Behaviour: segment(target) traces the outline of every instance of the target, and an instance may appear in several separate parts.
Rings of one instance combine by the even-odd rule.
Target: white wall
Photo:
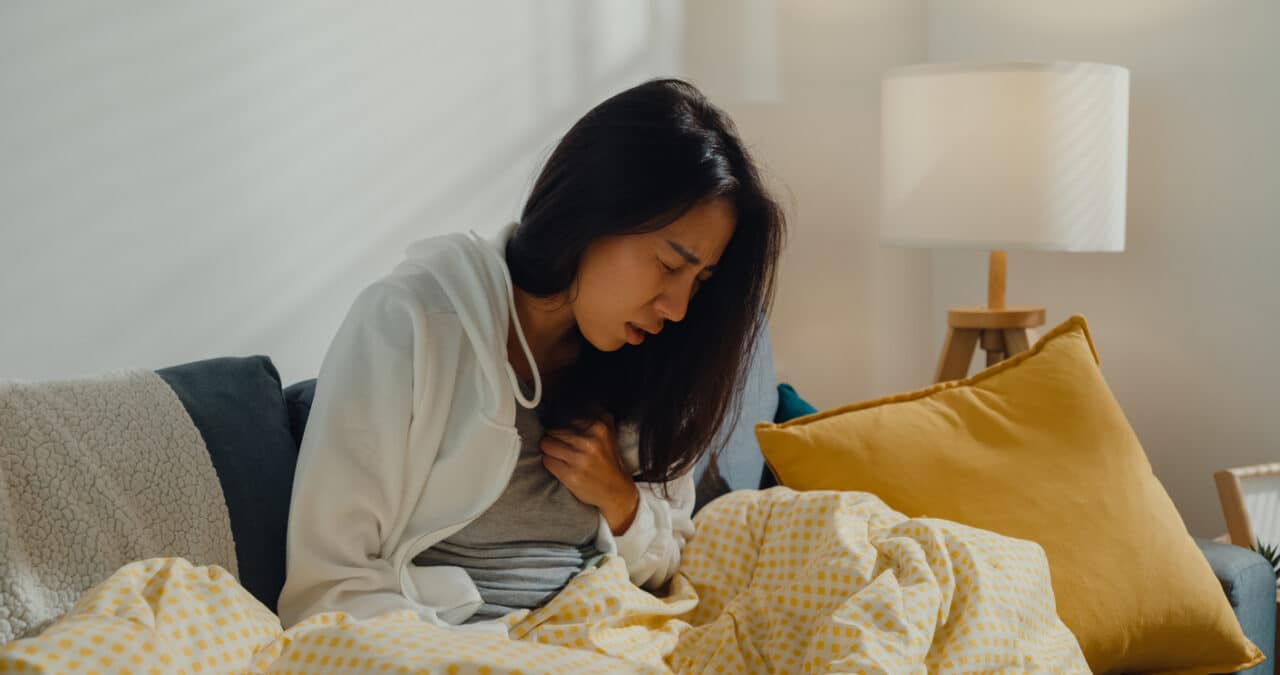
[[[407,242],[439,232],[470,229],[487,234],[517,215],[542,159],[572,122],[602,99],[649,77],[678,71],[683,20],[681,2],[624,0],[352,3],[35,2],[0,2],[0,338],[0,378],[37,380],[81,376],[127,367],[156,368],[214,356],[268,354],[287,384],[313,375],[354,294],[398,261]]]
[[[1193,534],[1213,536],[1225,531],[1212,477],[1214,469],[1280,460],[1280,419],[1276,412],[1280,365],[1274,346],[1280,327],[1280,300],[1275,259],[1280,250],[1280,100],[1280,4],[1271,0],[1094,0],[1070,2],[996,0],[942,1],[928,5],[928,55],[930,61],[1005,59],[1089,60],[1117,64],[1131,69],[1129,184],[1126,252],[1114,254],[1009,253],[1009,303],[1046,305],[1049,327],[1078,312],[1088,319],[1106,378],[1143,443],[1157,476],[1169,491]],[[933,335],[943,335],[946,306],[985,303],[985,253],[934,251],[932,255]]]

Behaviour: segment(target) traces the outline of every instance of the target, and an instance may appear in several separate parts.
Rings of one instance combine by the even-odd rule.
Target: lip
[[[642,343],[646,336],[646,332],[631,322],[626,322],[627,342],[633,345],[638,345]]]

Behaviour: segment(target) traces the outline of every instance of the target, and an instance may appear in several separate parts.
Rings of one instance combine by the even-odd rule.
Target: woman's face
[[[601,351],[615,351],[625,344],[640,345],[647,334],[659,332],[666,321],[680,321],[684,318],[691,298],[700,284],[711,277],[734,231],[736,219],[731,202],[724,197],[701,203],[664,228],[648,233],[607,237],[592,244],[583,252],[576,279],[570,293],[575,321],[586,340]]]

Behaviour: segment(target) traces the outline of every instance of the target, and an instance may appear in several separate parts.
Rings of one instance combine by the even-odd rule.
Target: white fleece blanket
[[[37,634],[73,606],[80,595],[129,562],[160,556],[179,556],[201,564],[218,564],[239,578],[228,512],[219,482],[202,437],[173,390],[151,370],[128,369],[88,378],[41,382],[0,381],[0,644]]]

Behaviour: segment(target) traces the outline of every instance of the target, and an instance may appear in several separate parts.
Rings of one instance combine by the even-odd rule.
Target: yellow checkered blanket
[[[1057,617],[1046,559],[1039,545],[940,519],[907,519],[870,494],[855,492],[797,492],[781,487],[763,491],[736,491],[711,503],[695,517],[696,535],[686,546],[681,569],[660,598],[630,584],[623,561],[615,557],[581,573],[545,607],[508,614],[511,639],[452,631],[426,624],[406,609],[359,621],[342,612],[319,613],[283,632],[278,619],[219,566],[193,566],[183,558],[154,558],[129,564],[81,597],[74,608],[38,636],[11,642],[0,651],[0,672],[57,673],[485,673],[852,672],[875,673],[992,672],[1090,672],[1074,637]]]

